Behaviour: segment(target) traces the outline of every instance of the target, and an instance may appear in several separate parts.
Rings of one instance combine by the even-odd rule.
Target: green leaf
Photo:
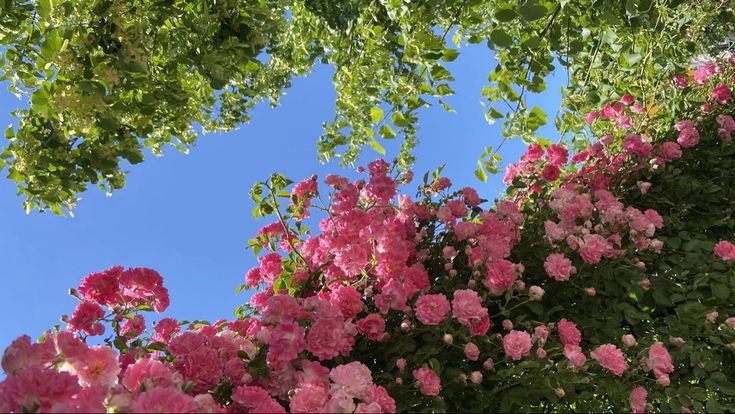
[[[374,107],[370,109],[370,116],[373,123],[377,123],[381,121],[382,120],[384,116],[384,112],[381,108],[377,107]]]
[[[495,19],[501,22],[508,22],[514,20],[519,16],[517,12],[510,8],[499,8],[494,15]]]
[[[481,161],[478,160],[477,163],[478,167],[474,172],[475,176],[480,180],[483,182],[486,182],[488,177],[483,166]]]
[[[394,112],[391,119],[393,124],[399,127],[405,127],[409,126],[409,123],[401,112]]]
[[[532,133],[536,131],[540,126],[544,125],[548,122],[546,113],[538,106],[534,106],[529,113],[527,120],[527,127]]]
[[[372,148],[377,152],[382,155],[384,155],[386,154],[386,150],[375,140],[371,140],[369,143]]]
[[[447,48],[448,49],[444,49],[443,54],[442,60],[446,62],[450,62],[454,61],[458,57],[460,52],[459,51],[455,49]]]
[[[101,97],[105,95],[106,88],[99,82],[95,81],[86,80],[81,82],[80,82],[79,86],[81,90],[90,94],[96,95]]]
[[[534,21],[539,19],[545,16],[547,12],[547,8],[542,5],[536,4],[527,4],[520,7],[519,11],[523,18],[529,21]]]
[[[506,32],[501,29],[494,29],[490,34],[490,41],[497,46],[503,47],[507,47],[513,44],[513,38]]]
[[[397,136],[396,135],[393,129],[388,125],[382,125],[379,130],[379,134],[384,138],[387,139],[393,139]]]

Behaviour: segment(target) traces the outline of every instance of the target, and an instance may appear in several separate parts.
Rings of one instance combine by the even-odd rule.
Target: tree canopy
[[[498,61],[482,91],[488,122],[504,119],[502,139],[482,153],[477,172],[479,178],[498,171],[498,148],[505,139],[520,137],[527,142],[549,143],[535,132],[550,119],[539,107],[527,108],[525,97],[546,90],[545,78],[555,70],[567,71],[568,83],[562,89],[563,103],[553,120],[561,133],[580,148],[589,142],[582,114],[625,91],[639,95],[646,110],[654,112],[668,90],[661,85],[670,74],[688,67],[693,57],[715,52],[733,33],[734,7],[731,1],[685,2],[681,0],[254,0],[138,0],[134,1],[4,0],[0,2],[0,77],[24,103],[14,112],[19,122],[7,130],[8,145],[1,154],[9,178],[17,182],[26,210],[49,209],[59,214],[74,208],[79,194],[93,183],[110,192],[125,185],[124,161],[134,164],[144,161],[144,146],[158,156],[168,144],[186,152],[199,134],[232,129],[248,120],[248,109],[264,100],[274,105],[295,76],[307,75],[317,63],[333,65],[337,95],[334,118],[326,122],[317,146],[318,157],[351,165],[366,145],[382,153],[381,139],[403,139],[399,166],[406,169],[412,162],[411,150],[417,142],[419,108],[435,105],[451,110],[443,98],[452,94],[452,76],[445,63],[460,57],[462,44],[486,43]]]

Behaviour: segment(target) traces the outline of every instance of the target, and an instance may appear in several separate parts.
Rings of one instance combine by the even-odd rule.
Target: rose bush
[[[488,209],[472,187],[451,191],[451,181],[438,171],[424,176],[417,199],[398,192],[413,176],[380,159],[368,164],[366,179],[354,181],[330,174],[321,188],[315,176],[296,184],[277,174],[252,188],[256,216],[274,216],[277,221],[264,227],[250,243],[261,265],[249,271],[241,288],[257,288],[249,303],[236,309],[237,320],[180,322],[167,317],[150,326],[141,312],[165,312],[170,298],[155,270],[114,268],[88,275],[72,293],[80,302],[63,330],[49,331],[36,343],[22,335],[5,351],[1,363],[7,377],[0,385],[0,411],[230,412],[561,411],[735,411],[735,272],[733,268],[735,232],[735,146],[731,142],[735,124],[730,93],[735,71],[729,62],[703,66],[672,81],[668,109],[626,94],[585,117],[599,139],[571,157],[562,143],[543,148],[534,144],[506,173],[507,196]],[[88,338],[112,332],[99,346]]]

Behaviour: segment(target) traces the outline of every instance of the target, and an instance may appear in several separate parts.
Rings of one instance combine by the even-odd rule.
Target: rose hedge
[[[170,302],[161,277],[153,270],[116,267],[89,275],[70,293],[81,301],[71,316],[62,316],[66,329],[47,332],[37,344],[21,336],[5,352],[1,363],[7,377],[0,385],[0,411],[228,412],[561,411],[735,411],[735,308],[733,304],[735,245],[735,146],[731,142],[735,124],[730,94],[734,71],[730,62],[706,65],[675,79],[669,91],[677,113],[690,114],[690,119],[668,119],[666,110],[639,104],[630,94],[586,116],[598,141],[570,158],[564,145],[531,146],[518,163],[508,167],[508,195],[488,210],[471,187],[455,191],[440,169],[425,176],[416,200],[398,192],[399,185],[412,181],[412,173],[393,174],[393,166],[380,159],[369,164],[364,181],[328,175],[321,190],[316,176],[294,184],[278,173],[252,189],[256,216],[275,216],[275,222],[263,228],[250,243],[261,265],[249,271],[241,288],[258,288],[248,304],[237,308],[235,321],[180,321],[165,317],[149,328],[141,312],[164,312]],[[88,338],[112,331],[102,345],[87,345]]]

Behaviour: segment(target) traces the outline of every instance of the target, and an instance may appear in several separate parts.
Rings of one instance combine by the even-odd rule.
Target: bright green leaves
[[[381,108],[377,107],[374,107],[370,109],[370,116],[373,123],[377,123],[381,121],[384,117],[384,112]]]
[[[547,11],[546,7],[540,4],[534,0],[529,0],[518,8],[519,13],[525,20],[530,21],[534,21],[540,19],[546,15]]]
[[[490,32],[489,38],[490,42],[495,46],[502,47],[508,47],[513,44],[513,37],[506,32],[505,30],[501,29],[496,29]]]
[[[500,171],[499,164],[502,160],[502,158],[492,146],[485,147],[485,149],[477,163],[478,168],[474,172],[475,176],[481,181],[486,182],[488,178],[487,173],[496,174]]]

